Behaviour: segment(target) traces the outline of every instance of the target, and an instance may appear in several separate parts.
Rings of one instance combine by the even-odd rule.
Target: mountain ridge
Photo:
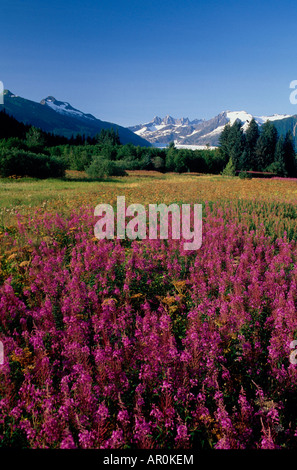
[[[268,120],[272,121],[279,132],[284,133],[288,130],[291,130],[295,140],[295,144],[297,144],[297,115],[286,115],[276,114],[269,116],[255,116],[245,111],[233,111],[227,110],[208,120],[202,119],[195,119],[191,121],[187,118],[182,118],[176,119],[169,115],[162,118],[156,116],[149,123],[132,126],[128,128],[153,144],[157,146],[162,144],[167,145],[172,141],[177,145],[191,146],[195,145],[200,146],[217,146],[218,144],[220,135],[225,125],[229,123],[232,125],[235,120],[241,120],[243,131],[247,129],[249,123],[253,117],[260,126]]]
[[[39,103],[19,96],[13,93],[9,90],[4,90],[4,104],[0,106],[0,110],[5,109],[5,111],[19,121],[25,124],[29,124],[51,133],[69,138],[78,134],[93,137],[103,129],[113,129],[118,132],[121,143],[125,144],[130,143],[137,146],[152,146],[149,142],[126,128],[117,124],[101,120],[90,114],[85,113],[71,106],[68,102],[56,100],[53,96],[50,95]]]

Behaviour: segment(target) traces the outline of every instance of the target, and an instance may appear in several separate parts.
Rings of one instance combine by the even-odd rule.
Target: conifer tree
[[[229,155],[232,159],[233,164],[237,170],[239,167],[240,158],[244,148],[244,137],[242,129],[242,125],[241,121],[237,120],[236,120],[231,127],[228,137]]]
[[[285,168],[287,175],[291,177],[295,177],[297,172],[296,171],[296,159],[294,146],[293,141],[293,137],[291,131],[287,131],[284,141],[284,154]]]
[[[222,173],[222,175],[227,176],[235,176],[236,174],[236,168],[233,162],[232,158],[231,156],[227,164]]]
[[[224,128],[220,135],[219,140],[219,150],[220,154],[225,162],[227,163],[230,157],[229,138],[231,127],[229,123],[227,123],[224,127]]]
[[[258,139],[260,134],[258,125],[254,118],[252,118],[246,131],[245,138],[245,147],[246,153],[242,160],[244,160],[246,168],[241,168],[245,170],[251,169],[253,170],[256,168],[255,155],[255,151]]]
[[[275,152],[274,163],[272,164],[275,172],[280,176],[287,176],[287,173],[285,165],[285,154],[284,137],[280,136],[277,142]]]
[[[262,125],[260,135],[257,141],[255,152],[255,162],[256,170],[263,171],[274,161],[275,150],[278,137],[276,128],[269,120]]]
[[[239,169],[245,171],[252,169],[250,154],[247,148],[244,148],[244,149],[240,157],[239,164]]]
[[[176,157],[178,156],[178,152],[176,148],[175,147],[174,142],[171,142],[168,147],[166,151],[165,163],[167,171],[175,171],[176,167],[175,165]]]

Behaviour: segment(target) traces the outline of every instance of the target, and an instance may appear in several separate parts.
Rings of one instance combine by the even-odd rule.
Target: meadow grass
[[[131,172],[125,177],[116,177],[99,181],[89,180],[83,172],[74,172],[68,171],[65,179],[52,179],[40,180],[32,178],[24,178],[16,179],[4,178],[0,179],[0,209],[25,208],[39,208],[41,204],[59,202],[72,207],[78,203],[79,207],[87,201],[91,203],[109,202],[109,198],[113,199],[115,195],[126,195],[137,202],[139,200],[149,203],[158,200],[167,203],[177,200],[186,202],[209,201],[237,199],[285,202],[295,204],[297,203],[297,181],[291,181],[272,179],[260,179],[242,180],[235,178],[216,175],[181,174],[150,172]]]
[[[238,222],[247,216],[249,230],[253,230],[261,225],[265,227],[266,234],[274,239],[286,233],[290,239],[297,239],[297,213],[296,209],[297,197],[297,181],[282,179],[266,179],[254,178],[250,180],[242,180],[238,178],[215,175],[189,173],[185,174],[168,173],[164,174],[153,171],[129,171],[126,177],[115,177],[99,181],[89,180],[85,172],[67,171],[65,178],[40,180],[32,178],[12,178],[0,179],[0,231],[4,232],[7,228],[17,224],[17,214],[30,218],[37,210],[39,214],[46,213],[59,214],[64,217],[68,217],[73,211],[79,211],[85,207],[95,208],[98,203],[109,203],[115,207],[117,200],[117,196],[125,196],[127,205],[133,203],[140,203],[146,206],[152,203],[202,204],[204,208],[208,204],[219,203],[224,214],[228,213],[231,205]]]

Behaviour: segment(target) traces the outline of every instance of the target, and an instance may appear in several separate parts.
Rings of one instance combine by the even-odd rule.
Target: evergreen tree
[[[229,123],[225,125],[223,130],[219,138],[219,150],[220,154],[225,162],[227,163],[230,157],[229,138],[231,127]]]
[[[244,149],[240,157],[239,164],[239,169],[245,171],[249,170],[252,168],[251,163],[250,153],[247,148],[244,148]]]
[[[254,118],[252,118],[246,131],[245,138],[245,147],[246,153],[242,160],[244,163],[245,168],[241,168],[244,170],[249,170],[249,169],[253,170],[256,168],[255,159],[255,151],[258,139],[260,134],[258,125]]]
[[[238,120],[236,120],[231,127],[228,137],[229,157],[232,158],[233,165],[234,165],[236,169],[238,169],[240,165],[240,158],[244,148],[244,137],[242,129],[242,123]]]
[[[284,137],[282,136],[281,135],[277,142],[275,152],[274,162],[270,167],[271,170],[276,172],[279,176],[287,176],[287,173],[285,163],[285,152]]]
[[[232,126],[228,123],[224,128],[220,136],[219,141],[219,150],[221,157],[225,160],[226,164],[229,160],[231,157],[235,168],[239,168],[240,164],[240,158],[244,148],[244,142],[245,138],[243,134],[241,121],[237,120],[232,124]]]
[[[166,150],[166,157],[165,162],[166,170],[169,171],[174,171],[176,170],[175,163],[176,158],[178,154],[178,152],[176,148],[175,147],[174,142],[171,142]]]
[[[236,168],[233,162],[232,158],[231,156],[227,164],[222,173],[222,175],[227,176],[235,176],[236,174]]]
[[[294,146],[293,141],[293,137],[291,131],[287,131],[284,141],[284,158],[285,168],[286,172],[289,177],[295,177],[297,172],[296,171],[296,159]]]
[[[264,171],[267,167],[273,163],[275,153],[276,145],[278,137],[276,128],[269,120],[262,125],[260,135],[257,141],[255,152],[255,169],[260,171]]]
[[[112,128],[109,129],[102,129],[101,132],[96,134],[95,136],[95,140],[96,140],[98,144],[102,144],[103,145],[107,144],[115,146],[122,144],[120,143],[119,132],[117,128],[116,131]]]

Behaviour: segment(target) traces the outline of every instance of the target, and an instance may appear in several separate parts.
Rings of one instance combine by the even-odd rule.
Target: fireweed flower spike
[[[1,258],[0,311],[0,338],[5,354],[0,369],[0,441],[9,446],[18,443],[21,447],[42,448],[189,448],[202,444],[208,448],[296,448],[296,427],[290,414],[297,384],[297,366],[289,359],[297,329],[296,305],[297,293],[297,246],[291,231],[284,236],[285,210],[280,207],[277,215],[268,221],[266,206],[261,202],[248,203],[223,202],[205,205],[203,216],[203,243],[199,249],[187,249],[183,244],[195,241],[185,225],[180,227],[180,238],[174,238],[173,213],[168,212],[168,238],[161,238],[159,216],[157,238],[150,239],[147,225],[145,238],[122,237],[121,227],[114,226],[114,238],[94,238],[94,226],[98,221],[92,206],[66,216],[38,212],[27,219],[19,218],[17,231],[2,236],[2,246],[17,247],[16,256],[10,253]],[[139,217],[132,206],[130,218]],[[192,205],[190,212],[193,223],[196,217]],[[138,231],[136,223],[130,230]]]

